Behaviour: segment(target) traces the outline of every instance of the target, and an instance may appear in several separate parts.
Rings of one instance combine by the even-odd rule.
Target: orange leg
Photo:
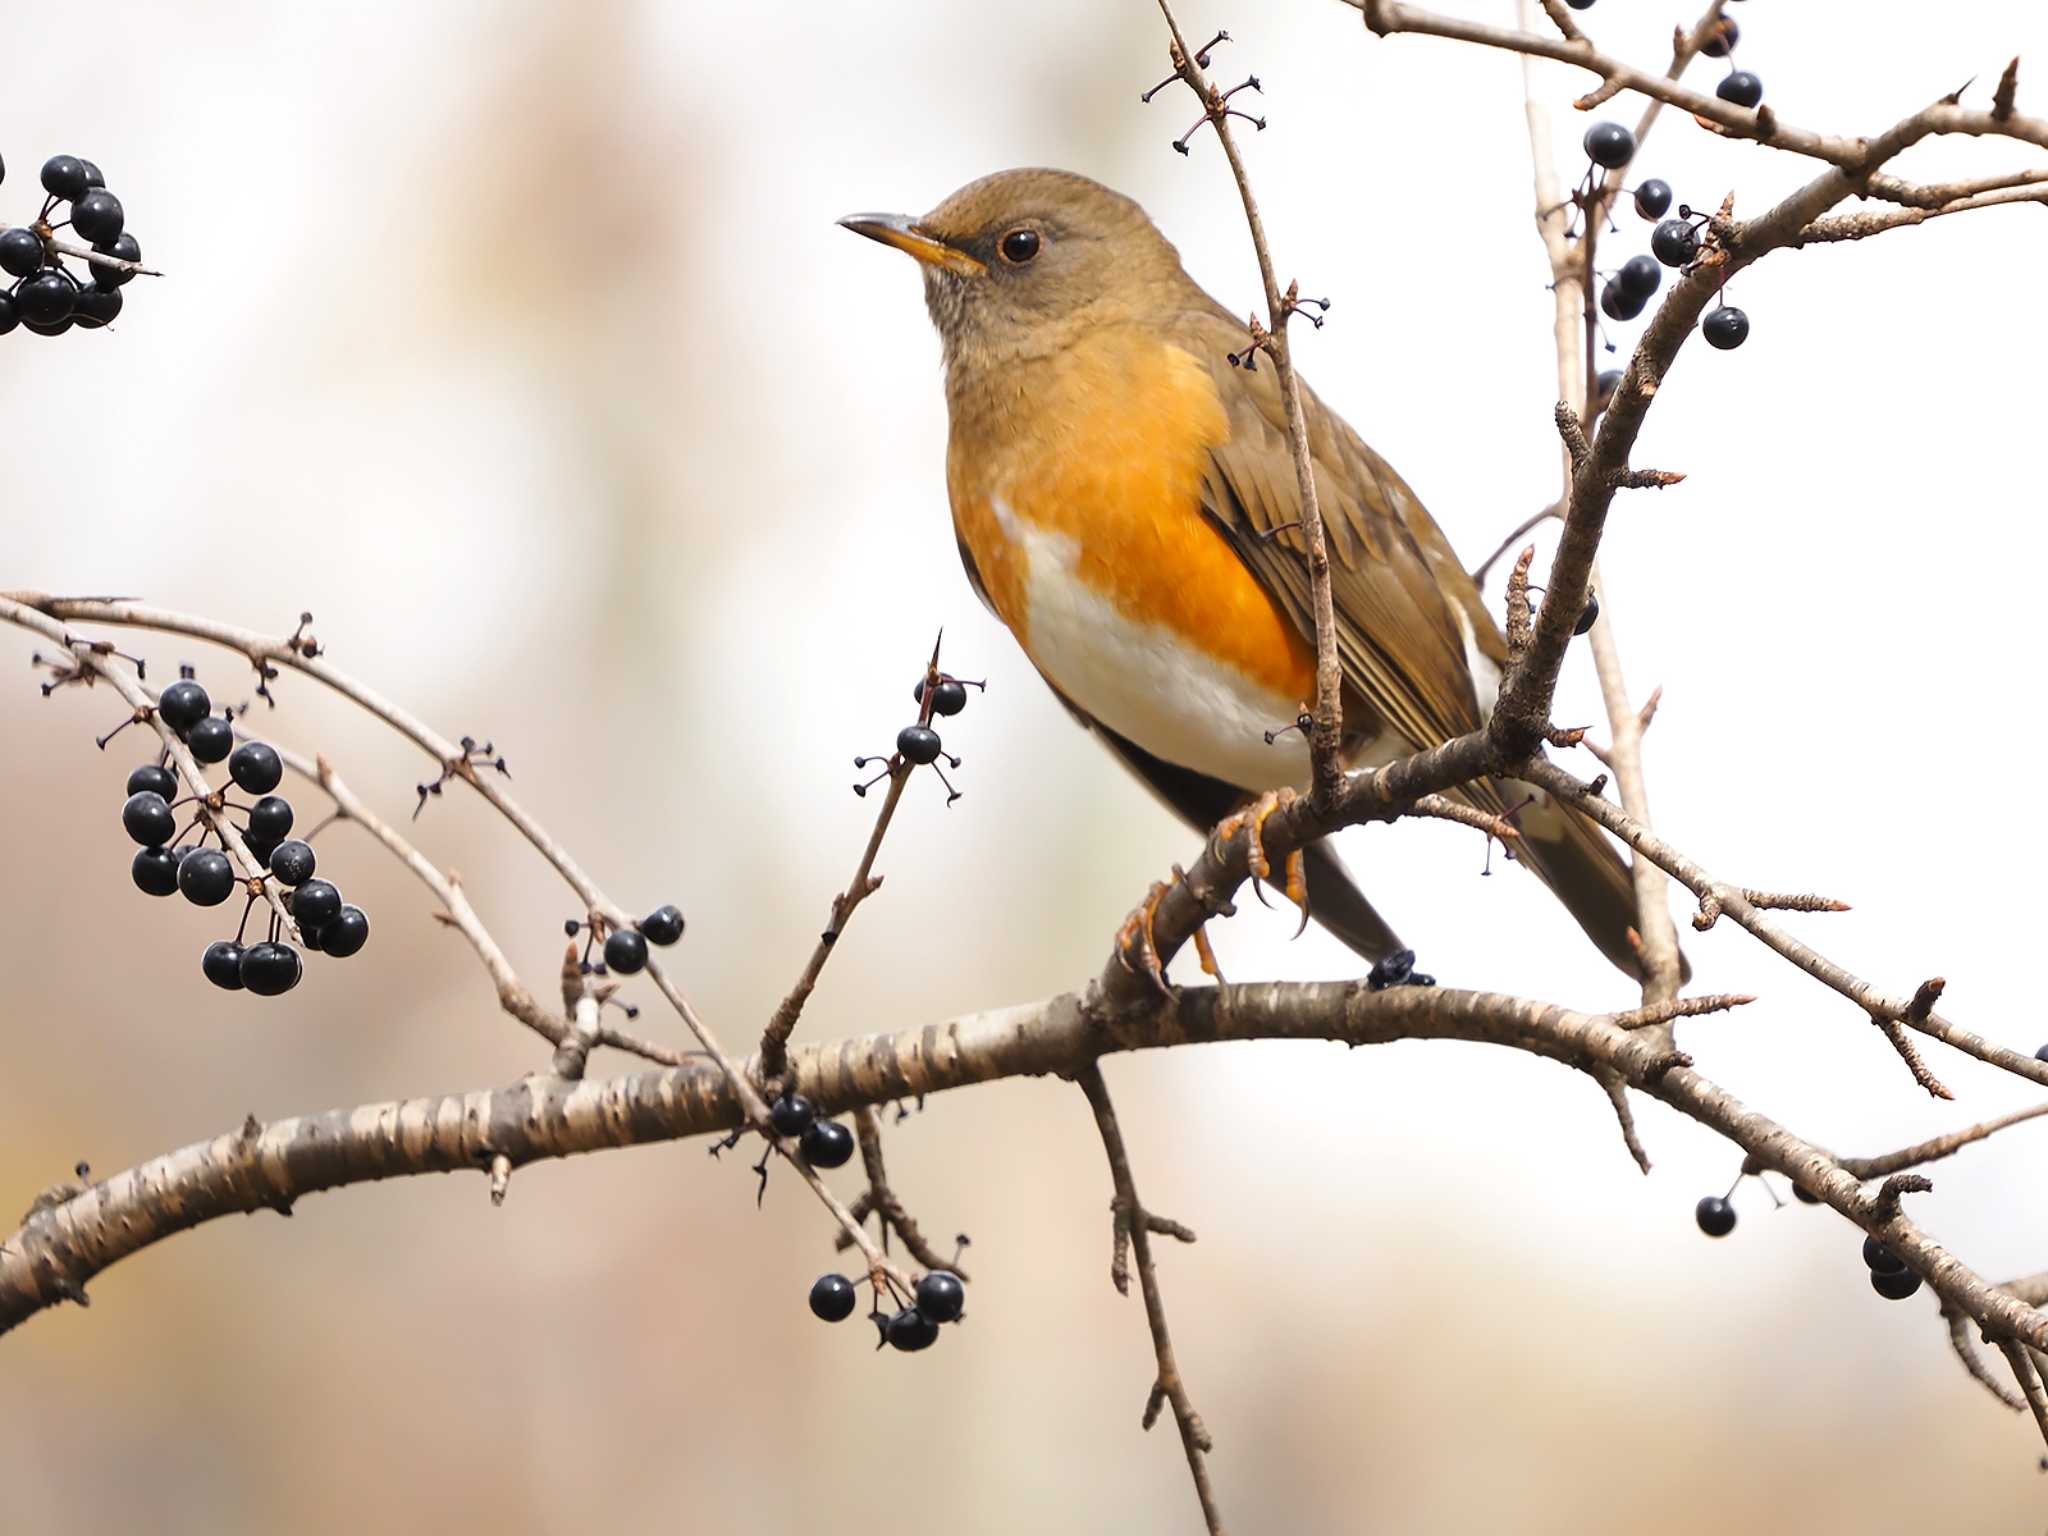
[[[1143,902],[1129,914],[1117,935],[1117,953],[1119,961],[1126,969],[1144,975],[1164,995],[1170,997],[1173,993],[1159,960],[1153,927],[1158,905],[1170,888],[1166,882],[1153,882]]]
[[[1263,826],[1273,813],[1294,803],[1299,798],[1292,788],[1283,788],[1262,794],[1253,804],[1225,819],[1216,829],[1218,840],[1226,841],[1242,829],[1248,840],[1248,867],[1256,893],[1264,901],[1261,882],[1271,877],[1271,864],[1264,847]],[[1296,936],[1306,927],[1309,914],[1304,852],[1297,848],[1286,857],[1283,876],[1285,895],[1301,908],[1302,918]]]

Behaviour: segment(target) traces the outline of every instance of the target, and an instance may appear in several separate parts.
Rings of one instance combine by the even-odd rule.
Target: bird
[[[1247,351],[1247,327],[1187,274],[1174,247],[1136,201],[1075,172],[1023,167],[973,180],[923,215],[853,214],[841,225],[915,258],[941,345],[949,426],[945,479],[960,556],[971,584],[1069,711],[1184,821],[1205,831],[1308,776],[1307,732],[1289,729],[1315,691],[1309,559],[1277,374]],[[1372,769],[1483,726],[1508,662],[1505,639],[1442,531],[1393,468],[1303,383],[1301,393],[1327,546],[1342,671],[1343,761]],[[1516,861],[1539,876],[1613,965],[1640,978],[1632,876],[1601,830],[1533,785],[1483,780],[1459,791],[1469,803],[1513,819]],[[1306,850],[1307,911],[1365,960],[1406,968],[1413,954],[1324,843]]]

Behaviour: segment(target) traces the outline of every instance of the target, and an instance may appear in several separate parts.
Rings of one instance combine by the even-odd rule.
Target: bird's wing
[[[1331,567],[1333,603],[1341,664],[1349,690],[1372,716],[1417,749],[1437,744],[1483,723],[1469,659],[1473,650],[1497,665],[1505,661],[1505,643],[1442,532],[1398,474],[1304,386],[1303,403]],[[1178,317],[1173,339],[1208,368],[1229,422],[1230,437],[1211,451],[1204,486],[1204,508],[1249,567],[1307,636],[1313,636],[1308,556],[1282,398],[1271,362],[1250,370],[1233,367],[1227,354],[1244,349],[1243,327],[1220,312],[1200,308]]]

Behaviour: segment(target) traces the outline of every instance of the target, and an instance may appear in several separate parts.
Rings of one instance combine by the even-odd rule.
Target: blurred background
[[[871,824],[849,761],[890,742],[936,628],[953,668],[991,683],[947,733],[965,799],[918,781],[799,1038],[905,1027],[1082,984],[1144,886],[1197,845],[1071,725],[961,578],[946,517],[938,356],[910,263],[833,227],[850,209],[922,209],[986,170],[1035,162],[1080,169],[1138,196],[1220,298],[1249,310],[1257,278],[1227,172],[1175,92],[1138,105],[1167,63],[1151,6],[1059,0],[1004,14],[935,3],[669,5],[97,6],[89,42],[59,9],[15,17],[0,95],[0,217],[29,218],[40,160],[67,151],[100,163],[162,280],[138,280],[110,331],[0,342],[0,410],[9,426],[0,586],[127,594],[277,632],[308,607],[336,665],[509,757],[517,794],[627,906],[683,905],[687,983],[725,1042],[746,1046],[795,973]],[[1140,1305],[1109,1288],[1108,1177],[1079,1092],[1030,1080],[940,1098],[889,1134],[894,1181],[929,1231],[972,1233],[970,1322],[915,1359],[811,1319],[804,1291],[836,1259],[815,1201],[689,1143],[522,1170],[501,1210],[471,1176],[354,1189],[169,1241],[0,1343],[0,1479],[13,1525],[43,1531],[814,1529],[1185,1532],[1199,1523],[1172,1428],[1137,1429],[1152,1366]],[[1109,1062],[1144,1198],[1203,1234],[1163,1259],[1167,1303],[1237,1531],[2034,1530],[2048,1498],[2033,1430],[1962,1376],[1926,1292],[1902,1305],[1874,1297],[1845,1224],[1742,1183],[1734,1235],[1706,1241],[1691,1208],[1737,1174],[1730,1147],[1654,1105],[1638,1108],[1655,1173],[1636,1173],[1591,1082],[1505,1051],[1439,1045],[1210,1047]],[[1604,554],[1611,617],[1637,694],[1665,687],[1647,764],[1660,827],[1727,878],[1840,895],[1855,912],[1791,923],[1893,991],[1945,974],[1952,1017],[2016,1049],[2048,1037],[2031,963],[2037,917],[2010,786],[1974,783],[1980,752],[2028,757],[2041,561],[2039,208],[2017,208],[1773,259],[1733,287],[1754,328],[1740,352],[1687,348],[1636,457],[1689,479],[1619,504]],[[375,922],[371,950],[271,1004],[210,989],[197,962],[221,918],[135,892],[115,808],[142,742],[92,749],[120,712],[106,692],[37,697],[26,635],[0,635],[9,868],[0,890],[9,1068],[0,1082],[0,1187],[17,1208],[84,1157],[102,1174],[257,1116],[508,1082],[546,1062],[403,871],[344,828],[321,858]],[[1246,144],[1281,269],[1336,305],[1298,354],[1319,390],[1402,470],[1474,563],[1556,486],[1549,317],[1515,60],[1426,39],[1373,40],[1336,0],[1189,4],[1189,31],[1235,30],[1218,75],[1260,74],[1271,128]],[[1879,1152],[2029,1102],[2021,1087],[1931,1048],[1959,1102],[1933,1104],[1856,1012],[1726,925],[1688,941],[1698,987],[1764,999],[1683,1032],[1702,1067],[1759,1108],[1843,1153]],[[1787,121],[1869,133],[2017,53],[2048,57],[2048,20],[2024,7],[1744,3],[1740,55]],[[1482,878],[1479,840],[1439,823],[1351,834],[1346,857],[1443,981],[1610,1008],[1632,993],[1520,871]],[[575,902],[472,796],[432,802],[416,829],[544,994]],[[2048,1266],[2043,1130],[2026,1128],[1941,1165],[1915,1213],[1994,1279]],[[263,725],[402,818],[429,766],[390,735],[291,677]],[[1814,171],[1668,115],[1636,165],[1694,203],[1755,212]],[[1233,979],[1349,975],[1346,953],[1252,902],[1215,939]],[[1602,44],[1658,68],[1688,8],[1610,0],[1582,18]],[[2040,162],[2014,145],[1930,144],[1897,167],[1923,180]],[[250,689],[234,659],[152,638],[152,673],[190,659],[222,700]],[[1579,167],[1578,75],[1543,70],[1566,168]],[[1557,717],[1600,717],[1582,646]],[[1647,247],[1632,214],[1609,259]]]

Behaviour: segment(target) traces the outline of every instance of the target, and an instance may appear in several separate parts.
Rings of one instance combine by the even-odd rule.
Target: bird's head
[[[840,220],[843,227],[908,253],[920,263],[930,312],[941,337],[949,370],[972,369],[1060,351],[1085,329],[1157,312],[1160,290],[1186,282],[1177,254],[1136,202],[1082,175],[1033,167],[1000,172],[970,183],[921,217],[861,213]]]

